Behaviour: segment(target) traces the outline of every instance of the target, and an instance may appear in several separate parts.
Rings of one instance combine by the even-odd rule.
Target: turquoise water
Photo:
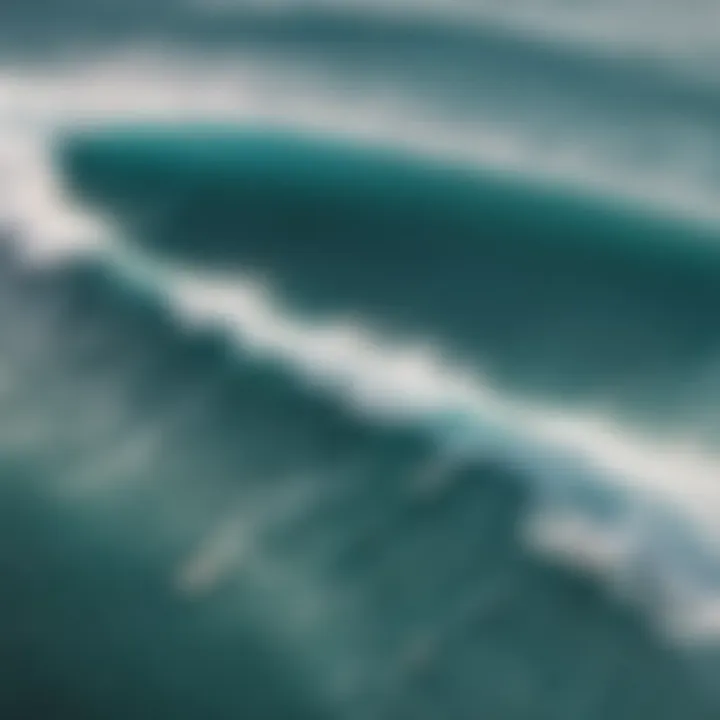
[[[615,403],[630,411],[647,409],[657,421],[658,412],[697,367],[717,353],[716,315],[720,302],[717,274],[720,263],[720,235],[714,226],[650,212],[618,198],[592,198],[578,191],[505,175],[418,159],[411,155],[286,133],[206,127],[168,129],[161,126],[89,133],[60,143],[60,155],[78,194],[121,221],[131,239],[154,252],[199,266],[240,270],[244,267],[276,280],[295,306],[327,312],[357,312],[398,332],[442,339],[445,347],[478,359],[495,380],[540,395],[576,396],[577,401]]]
[[[0,265],[0,702],[1,717],[435,720],[696,719],[717,718],[720,467],[716,455],[720,222],[716,212],[718,95],[713,75],[712,5],[699,3],[693,14],[668,2],[648,19],[640,3],[570,10],[547,0],[541,17],[522,3],[285,6],[221,8],[174,2],[86,5],[70,0],[54,9],[35,3],[0,10],[0,218],[3,232]]]
[[[2,652],[9,673],[2,709],[11,717],[50,711],[71,717],[380,717],[474,717],[478,706],[507,718],[640,717],[713,717],[711,697],[668,642],[657,637],[637,613],[610,599],[597,583],[537,559],[518,542],[518,525],[529,503],[522,481],[493,460],[465,462],[446,470],[443,485],[423,491],[416,486],[436,451],[423,433],[375,428],[271,369],[230,352],[222,336],[190,337],[178,332],[161,309],[136,300],[91,267],[45,277],[15,276],[16,292],[28,291],[63,311],[42,330],[62,341],[50,369],[37,362],[42,385],[18,388],[31,439],[7,454],[3,499],[5,641]],[[19,361],[29,352],[18,327],[4,336]],[[96,341],[85,349],[71,341],[93,327]]]

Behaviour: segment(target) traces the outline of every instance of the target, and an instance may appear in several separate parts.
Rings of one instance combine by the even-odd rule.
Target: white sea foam
[[[692,60],[705,65],[717,55],[716,31],[720,10],[714,0],[689,0],[681,5],[674,0],[618,0],[600,5],[592,3],[569,3],[562,0],[371,0],[187,0],[186,5],[194,10],[221,16],[253,12],[268,15],[295,15],[310,11],[329,11],[335,14],[349,13],[381,18],[419,18],[431,21],[501,29],[510,33],[542,38],[555,44],[573,44],[600,54],[645,56],[678,64]]]
[[[376,83],[366,93],[353,81],[343,89],[299,61],[294,65],[265,57],[260,61],[240,53],[188,54],[160,46],[137,46],[124,51],[60,63],[52,72],[34,65],[0,68],[0,161],[28,178],[8,184],[28,213],[48,212],[38,196],[47,197],[47,144],[58,129],[148,119],[174,122],[197,121],[257,122],[335,135],[390,146],[532,178],[646,204],[655,210],[715,222],[720,219],[717,203],[717,168],[712,160],[715,149],[714,132],[703,122],[662,113],[638,120],[631,102],[607,108],[606,130],[590,132],[575,111],[553,120],[553,129],[534,127],[532,119],[517,118],[520,108],[496,110],[492,105],[462,120],[442,112],[423,97],[423,92]],[[633,149],[650,143],[644,158],[631,157]],[[559,98],[552,93],[538,104],[557,104]]]
[[[224,286],[215,280],[159,269],[155,275],[182,320],[200,325],[215,324],[253,351],[283,359],[316,387],[342,394],[357,410],[377,420],[423,425],[442,438],[439,452],[462,458],[491,457],[519,470],[537,492],[539,516],[532,518],[529,535],[535,545],[590,569],[599,570],[616,586],[643,599],[689,635],[697,601],[705,604],[719,589],[716,575],[703,575],[709,564],[720,563],[720,458],[686,440],[659,442],[602,414],[570,412],[530,403],[490,388],[477,368],[460,371],[437,351],[398,346],[364,328],[345,324],[325,325],[301,321],[276,304],[270,291],[253,292],[250,286]],[[617,509],[598,518],[597,494],[615,500]],[[678,568],[696,564],[690,555],[704,558],[698,573],[686,569],[678,587]],[[709,633],[708,614],[704,612],[703,633]],[[658,607],[660,587],[664,606]]]
[[[394,107],[357,100],[350,108],[314,87],[309,101],[304,78],[283,81],[282,102],[267,94],[267,76],[246,66],[246,74],[230,74],[229,66],[175,65],[137,56],[46,74],[24,69],[0,72],[0,135],[2,139],[3,219],[19,228],[19,251],[28,263],[44,265],[92,255],[116,268],[123,277],[162,295],[181,323],[193,326],[217,325],[245,349],[281,359],[315,387],[341,395],[359,411],[379,420],[423,425],[437,436],[441,452],[461,458],[483,454],[515,467],[536,491],[540,512],[527,533],[535,544],[587,567],[595,567],[616,584],[652,595],[647,588],[662,588],[664,618],[688,635],[717,636],[720,595],[711,567],[720,567],[720,459],[687,439],[661,443],[598,412],[579,413],[530,403],[489,386],[478,367],[460,367],[429,341],[419,348],[395,345],[361,320],[311,321],[295,316],[282,302],[278,290],[250,278],[210,276],[173,267],[131,252],[120,243],[117,231],[74,207],[59,187],[49,160],[49,144],[57,127],[120,118],[201,116],[270,121],[408,146],[453,157],[473,147],[477,161],[544,177],[577,178],[620,194],[645,194],[662,205],[666,198],[658,189],[666,182],[669,196],[694,213],[716,213],[714,200],[686,178],[634,175],[590,162],[585,149],[566,155],[573,160],[561,168],[530,138],[476,126],[470,135],[457,134],[454,128],[413,119],[401,102]],[[621,499],[619,511],[598,519],[594,505],[583,500],[588,487]],[[220,572],[216,555],[189,571],[190,585]],[[702,559],[680,572],[689,554]]]

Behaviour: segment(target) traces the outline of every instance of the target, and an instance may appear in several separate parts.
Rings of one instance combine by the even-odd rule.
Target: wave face
[[[520,478],[494,460],[441,454],[424,432],[366,422],[282,370],[232,351],[222,333],[185,333],[164,307],[91,262],[51,271],[22,269],[6,256],[3,289],[5,408],[3,415],[3,565],[8,589],[3,598],[3,663],[12,668],[12,686],[1,702],[9,718],[51,705],[63,716],[221,718],[229,713],[261,718],[303,717],[473,717],[479,706],[504,718],[556,717],[559,708],[568,715],[675,718],[691,709],[695,717],[712,717],[713,705],[681,658],[631,613],[616,604],[593,582],[540,562],[523,545],[519,531],[529,501]]]
[[[431,719],[716,718],[720,584],[720,460],[717,456],[719,249],[716,45],[713,4],[642,3],[567,6],[556,2],[274,3],[95,2],[17,3],[0,10],[0,397],[0,542],[2,717],[174,718]]]
[[[149,244],[152,251],[217,268],[245,267],[264,277],[275,277],[294,305],[348,314],[358,312],[399,332],[437,338],[448,348],[479,359],[493,379],[542,394],[579,395],[582,402],[615,402],[657,415],[664,396],[678,394],[678,386],[717,357],[716,315],[720,307],[718,231],[703,226],[588,199],[503,177],[417,161],[370,149],[270,133],[159,129],[111,131],[72,138],[63,146],[67,169],[80,193],[129,225],[131,237]]]

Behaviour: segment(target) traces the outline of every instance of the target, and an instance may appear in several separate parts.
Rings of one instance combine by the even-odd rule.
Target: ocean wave
[[[70,82],[61,74],[59,79],[35,74],[30,70],[26,76],[14,75],[14,83],[8,87],[16,87],[17,97],[24,98],[25,111],[24,120],[35,118],[35,123],[19,122],[22,133],[9,136],[14,140],[8,143],[10,158],[14,163],[8,172],[16,172],[15,179],[22,178],[22,182],[16,182],[16,197],[8,211],[8,216],[17,215],[20,219],[19,224],[30,231],[23,234],[25,244],[23,252],[35,261],[44,263],[63,258],[69,254],[82,256],[88,252],[105,252],[109,246],[118,250],[118,243],[108,245],[107,232],[96,222],[89,221],[84,213],[67,212],[68,202],[55,183],[52,170],[49,164],[50,150],[46,143],[52,139],[55,128],[71,121],[80,122],[84,119],[116,117],[132,110],[143,112],[142,73],[134,73],[121,62],[106,68],[104,75],[93,69],[79,74],[74,82]],[[261,327],[272,328],[274,322],[279,327],[289,328],[287,337],[282,341],[281,335],[272,336],[273,331],[266,329],[271,335],[268,343],[278,343],[278,348],[292,355],[291,345],[295,340],[299,347],[321,347],[326,355],[334,344],[343,349],[342,337],[345,332],[346,348],[339,356],[349,363],[346,378],[342,380],[342,363],[340,359],[335,370],[336,382],[348,386],[372,388],[373,381],[377,384],[374,394],[375,402],[393,403],[393,397],[399,408],[413,396],[421,385],[430,388],[442,387],[442,381],[438,387],[432,379],[421,374],[426,371],[421,369],[420,380],[411,388],[400,390],[400,397],[392,395],[391,389],[398,377],[408,375],[407,364],[399,363],[387,359],[385,380],[378,380],[378,372],[382,377],[383,356],[381,352],[376,358],[368,357],[367,368],[373,368],[365,381],[361,379],[365,370],[357,369],[364,367],[361,352],[358,366],[352,370],[352,354],[364,348],[372,354],[373,341],[371,333],[370,338],[354,335],[352,330],[341,330],[339,340],[325,329],[318,329],[319,335],[310,334],[305,336],[289,321],[282,321],[283,311],[268,315],[267,308],[252,320],[253,294],[243,287],[239,277],[224,287],[213,280],[204,281],[201,274],[197,282],[190,278],[187,285],[176,286],[175,301],[179,307],[191,310],[196,305],[204,310],[210,323],[215,318],[236,318],[233,322],[244,332],[242,323],[249,323],[249,328],[259,332]],[[157,84],[159,80],[152,79],[148,86],[146,113],[177,111],[184,99],[188,101],[187,110],[197,98],[190,89],[200,87],[193,83],[176,85],[171,82],[164,84],[166,95],[162,94],[162,84]],[[227,94],[223,92],[208,95],[221,100],[215,108],[208,103],[208,110],[230,107],[232,117],[261,118],[267,121],[267,115],[262,113],[264,96],[245,95],[236,92]],[[663,496],[674,483],[670,480],[662,480],[657,487],[661,504],[672,505],[677,502],[682,502],[691,506],[697,504],[697,498],[706,496],[687,493],[684,499],[679,500],[674,496]],[[134,90],[132,98],[116,91],[110,97],[98,80],[104,76],[107,82],[112,78],[117,79],[118,72]],[[380,115],[376,126],[363,127],[362,121],[355,126],[356,135],[373,137],[382,137],[381,131],[392,127],[387,115]],[[466,393],[466,385],[460,384],[461,390],[456,389],[450,393],[450,400],[435,400],[442,418],[447,410],[451,414],[459,412],[452,397]],[[297,350],[299,362],[306,367],[321,363],[322,359],[315,351],[303,359],[302,351]],[[493,412],[500,412],[499,417],[504,417],[492,401],[481,413],[486,427]],[[630,451],[629,456],[639,455],[648,459],[660,448],[655,446],[650,450]],[[147,256],[132,264],[132,268],[152,267],[153,261]],[[618,430],[612,430],[612,415],[606,421],[599,420],[601,426],[606,422],[611,423],[607,430],[600,432],[599,437],[617,434]],[[515,440],[504,439],[500,444],[515,449]],[[629,466],[625,474],[634,481],[636,471]],[[43,110],[52,107],[59,111],[59,116],[50,115]],[[594,444],[592,430],[586,437],[589,448]],[[649,479],[646,490],[651,496],[654,491],[652,486],[653,480]],[[572,425],[574,416],[570,414],[564,423],[567,428]],[[680,318],[676,330],[683,331],[686,322]],[[425,327],[425,339],[432,338],[432,329]],[[168,287],[162,287],[161,291],[170,293],[174,282],[174,278]],[[609,462],[613,456],[614,450],[608,450],[605,454]],[[331,116],[325,120],[325,128],[332,127]],[[431,417],[426,403],[423,413],[426,418]],[[620,485],[624,482],[623,470],[618,473]],[[528,156],[519,155],[525,158],[524,168],[537,169],[527,165]],[[506,455],[513,456],[517,449],[505,450]],[[573,445],[576,441],[562,441],[561,445]],[[222,89],[225,76],[221,76],[220,84],[216,86]],[[711,383],[711,367],[707,367],[707,375]],[[538,426],[540,421],[535,420],[530,423],[531,427]],[[353,305],[346,305],[347,312],[353,312]],[[487,398],[481,389],[481,396],[486,399],[480,402],[480,408]],[[686,469],[678,468],[677,473],[686,474]],[[526,427],[519,416],[519,428]],[[644,543],[646,547],[653,543],[647,538]],[[90,78],[96,78],[94,86],[89,84]],[[313,113],[317,119],[318,108],[314,106]],[[343,127],[335,118],[335,128]],[[460,413],[466,412],[465,406],[461,404]],[[524,437],[525,431],[521,429],[518,437]],[[439,323],[435,332],[442,333]],[[27,137],[24,145],[21,141],[23,135]],[[580,456],[588,449],[580,448]],[[578,426],[583,427],[586,423],[580,421]],[[301,112],[299,124],[303,125]],[[292,99],[285,107],[292,106]],[[707,509],[710,505],[700,502]],[[113,80],[113,87],[118,88],[117,84]],[[392,370],[395,365],[401,370]],[[695,473],[699,478],[704,473]],[[350,125],[350,136],[354,126]],[[92,89],[97,87],[97,95]],[[279,283],[282,289],[282,276]],[[559,453],[564,456],[564,449]],[[148,283],[153,286],[154,280]],[[400,350],[401,358],[404,351]]]
[[[611,198],[596,198],[566,189],[553,189],[521,177],[426,161],[407,154],[267,130],[132,126],[77,135],[62,147],[66,171],[80,196],[94,201],[148,251],[198,266],[247,269],[278,280],[293,304],[321,312],[362,313],[398,332],[436,338],[449,349],[482,362],[491,379],[530,391],[642,411],[655,416],[682,413],[681,426],[697,411],[706,422],[707,408],[687,381],[704,372],[703,393],[708,404],[717,352],[715,324],[718,226],[676,218]]]
[[[108,40],[113,37],[124,40],[135,35],[156,36],[172,34],[192,38],[188,28],[194,24],[197,33],[213,28],[223,36],[234,33],[247,37],[246,30],[274,26],[282,33],[295,27],[343,25],[374,25],[382,31],[382,26],[426,27],[433,26],[449,30],[472,27],[593,51],[611,57],[641,58],[699,70],[709,79],[708,69],[716,56],[714,27],[718,9],[711,0],[693,0],[682,7],[671,0],[649,3],[645,0],[601,5],[588,3],[571,6],[561,0],[497,2],[493,0],[397,0],[391,3],[350,0],[274,0],[267,2],[252,0],[161,0],[150,7],[141,2],[105,2],[100,5],[82,0],[65,0],[49,7],[43,0],[36,0],[21,5],[8,5],[2,9],[3,25],[10,39],[42,38],[63,45],[70,36],[76,41],[93,36]]]
[[[592,462],[618,458],[617,448],[597,448],[576,462],[592,434],[578,424],[548,426],[546,409],[537,416],[471,384],[473,411],[453,411],[448,400],[459,381],[440,369],[409,376],[407,361],[363,344],[360,354],[320,353],[321,336],[341,351],[343,332],[301,323],[245,301],[237,286],[227,295],[195,278],[117,256],[31,266],[6,245],[2,304],[4,385],[1,447],[4,460],[3,509],[16,518],[2,527],[36,543],[32,562],[62,575],[63,594],[43,606],[48,630],[34,660],[48,677],[58,676],[53,663],[60,658],[65,707],[71,698],[96,713],[141,698],[158,712],[221,718],[229,707],[260,717],[284,717],[283,702],[311,716],[417,718],[418,707],[454,718],[472,717],[479,702],[501,715],[535,717],[564,703],[578,713],[602,693],[616,717],[635,717],[638,703],[667,718],[708,713],[713,704],[679,657],[591,584],[531,559],[517,534],[527,516],[552,520],[553,536],[534,525],[532,539],[551,547],[572,514],[592,555],[596,560],[608,539],[588,544],[606,486],[590,487]],[[653,513],[655,536],[629,538],[603,570],[628,569],[631,581],[640,579],[631,564],[661,555],[643,574],[650,611],[672,611],[664,620],[697,619],[700,605],[685,602],[701,571],[673,595],[671,560],[679,536],[662,530]],[[14,571],[10,576],[30,615],[41,591]],[[634,470],[660,495],[646,468],[650,460],[675,480],[653,449]],[[64,540],[50,559],[34,516]],[[522,489],[547,469],[545,506]],[[503,692],[502,677],[526,677],[520,700]],[[104,686],[97,653],[112,658],[115,682]],[[550,689],[556,675],[584,691],[576,695]],[[613,671],[619,656],[627,659],[628,691]],[[84,631],[94,630],[83,644],[76,643],[81,608]],[[259,653],[270,658],[252,670],[244,664]],[[588,642],[596,649],[586,664],[580,659]],[[572,486],[591,504],[572,502]],[[686,571],[696,551],[674,567]],[[631,466],[620,468],[609,468],[616,481]],[[288,688],[267,698],[267,686]],[[21,635],[5,647],[23,649]],[[628,529],[644,532],[635,516]],[[393,363],[405,372],[389,378]]]
[[[201,270],[178,268],[118,244],[99,245],[95,248],[139,288],[163,298],[183,322],[217,327],[239,338],[242,347],[257,348],[266,359],[279,358],[306,377],[313,387],[344,395],[352,405],[377,418],[426,428],[451,455],[491,457],[518,468],[536,490],[542,510],[564,507],[593,537],[601,531],[608,539],[599,544],[607,546],[613,536],[620,544],[615,555],[606,556],[602,571],[610,578],[633,580],[628,568],[653,555],[652,583],[664,587],[664,622],[676,621],[683,626],[698,615],[698,602],[709,609],[714,601],[714,575],[704,559],[713,552],[715,507],[714,462],[710,453],[678,440],[675,448],[659,441],[644,441],[607,415],[584,414],[557,407],[533,407],[531,402],[487,387],[477,364],[453,370],[453,363],[432,350],[417,352],[406,346],[389,347],[379,334],[337,321],[329,326],[294,317],[255,284],[240,277],[204,277]],[[37,262],[47,263],[49,257],[33,255],[33,236],[25,234],[21,250]],[[598,500],[605,497],[621,511],[597,519]],[[673,588],[680,567],[688,574],[679,595]],[[87,255],[88,245],[69,246],[73,254]],[[693,492],[676,481],[680,477],[692,478]],[[688,553],[698,560],[696,572],[688,571]],[[654,553],[661,541],[674,547],[666,553]],[[633,592],[647,593],[647,587],[634,587]],[[592,560],[589,545],[583,562]],[[710,634],[707,617],[702,633]],[[651,519],[638,523],[638,513]],[[683,627],[683,632],[692,635],[692,627]]]
[[[479,697],[499,717],[555,717],[559,701],[571,716],[592,717],[601,685],[619,690],[612,716],[635,718],[641,705],[656,717],[713,716],[676,655],[591,584],[530,558],[519,542],[602,576],[605,586],[631,598],[676,639],[715,646],[718,628],[718,460],[713,452],[715,259],[712,243],[696,254],[688,239],[714,243],[717,221],[713,171],[714,100],[693,88],[679,122],[662,82],[637,102],[615,88],[578,102],[561,91],[568,75],[540,86],[539,108],[566,96],[573,112],[548,115],[554,144],[531,122],[506,122],[534,104],[517,87],[510,100],[458,120],[456,109],[434,113],[432,99],[399,87],[354,83],[344,93],[308,64],[289,70],[290,55],[181,57],[164,47],[144,56],[134,48],[122,55],[86,56],[56,67],[8,65],[0,77],[4,217],[11,228],[2,286],[2,386],[8,410],[0,437],[5,460],[35,479],[35,508],[61,502],[63,517],[123,551],[133,556],[179,602],[207,603],[192,623],[251,619],[261,638],[246,645],[236,623],[231,638],[235,648],[210,663],[220,678],[216,687],[202,674],[187,687],[216,702],[207,712],[227,713],[222,697],[234,696],[226,667],[259,646],[275,648],[271,656],[305,670],[301,684],[350,717],[419,717],[421,702],[431,717],[474,717]],[[361,143],[359,153],[372,156],[371,146],[403,151],[421,173],[463,160],[473,177],[484,176],[489,208],[500,195],[542,212],[548,198],[517,191],[542,179],[568,208],[568,188],[605,208],[630,207],[641,234],[607,261],[602,213],[592,212],[593,228],[570,223],[564,237],[544,233],[564,251],[526,269],[537,280],[550,265],[558,295],[549,315],[575,321],[550,333],[547,368],[553,368],[559,345],[572,354],[574,331],[621,290],[603,339],[630,346],[653,326],[662,343],[642,345],[631,382],[602,386],[606,401],[572,402],[498,377],[508,358],[501,345],[479,343],[460,360],[456,352],[474,318],[447,308],[421,284],[412,299],[393,274],[377,313],[367,304],[373,257],[368,244],[355,288],[343,280],[317,304],[307,295],[322,267],[310,261],[294,276],[299,260],[287,238],[280,238],[263,276],[227,267],[227,247],[215,247],[224,273],[163,258],[114,218],[93,216],[73,203],[55,175],[53,143],[65,130],[87,140],[102,122],[141,117],[238,121],[324,133]],[[669,419],[662,431],[625,416],[619,407],[644,382]],[[663,159],[628,157],[625,150],[651,128],[670,151]],[[515,321],[523,331],[510,355],[518,359],[542,309],[530,293]],[[127,191],[147,162],[124,139],[116,148],[128,163]],[[572,244],[578,235],[600,249],[578,278]],[[390,339],[381,319],[389,298],[408,300]],[[527,288],[511,256],[506,295],[516,301]],[[522,54],[497,85],[510,87],[536,59]],[[553,676],[581,689],[562,698],[544,690]],[[501,689],[508,677],[526,678],[519,702]],[[147,648],[138,638],[120,653],[129,667]],[[593,129],[576,120],[617,99]],[[293,195],[307,207],[308,189],[291,173]],[[670,361],[667,373],[645,378],[642,368]],[[197,170],[185,157],[175,168],[185,180]],[[422,191],[436,203],[444,198],[434,180]],[[628,660],[627,679],[613,673],[620,655]],[[149,667],[156,689],[173,683]],[[177,151],[163,141],[153,146],[172,160]],[[100,145],[99,166],[117,181]],[[397,214],[396,195],[387,193],[385,211]],[[325,214],[325,249],[336,229]],[[192,678],[198,663],[188,659],[182,678]],[[587,666],[578,661],[609,638]],[[162,171],[144,190],[162,191]],[[110,187],[101,201],[117,202],[117,188]],[[208,206],[197,206],[199,219],[211,221]],[[587,220],[588,206],[580,204],[575,217]],[[583,359],[604,360],[594,347]],[[549,663],[538,648],[557,651]],[[338,258],[324,270],[339,275]],[[481,290],[493,280],[488,265]],[[86,655],[81,675],[93,671]],[[477,215],[464,239],[476,233]]]

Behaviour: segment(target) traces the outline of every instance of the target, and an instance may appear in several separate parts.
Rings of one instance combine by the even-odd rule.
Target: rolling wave
[[[715,506],[714,462],[710,450],[703,450],[696,431],[689,442],[676,434],[689,428],[687,409],[696,412],[695,425],[702,424],[712,403],[705,388],[703,403],[686,405],[685,422],[670,428],[671,448],[662,448],[659,440],[642,440],[642,433],[620,425],[617,413],[592,411],[585,402],[572,410],[565,395],[556,392],[573,379],[566,373],[558,378],[555,389],[545,382],[541,387],[545,401],[534,408],[521,374],[498,394],[497,378],[484,378],[477,365],[492,364],[494,353],[513,345],[479,333],[476,314],[472,314],[462,330],[476,339],[472,368],[455,368],[452,359],[383,340],[383,335],[337,321],[295,317],[260,286],[244,280],[245,275],[204,274],[194,257],[191,267],[177,266],[126,246],[107,246],[110,261],[144,290],[162,294],[185,322],[219,327],[268,359],[279,358],[311,381],[313,388],[342,392],[355,407],[379,419],[384,417],[430,430],[430,437],[441,441],[442,456],[468,458],[478,455],[500,458],[530,479],[542,511],[533,521],[534,542],[561,554],[570,551],[581,564],[595,566],[627,591],[651,601],[653,612],[660,612],[663,622],[677,625],[679,633],[712,633],[715,597],[715,576],[713,555]],[[95,147],[92,135],[79,145],[111,179],[122,184],[113,187],[110,196],[120,200],[147,167],[161,176],[152,178],[162,186],[163,172],[172,173],[175,191],[190,177],[193,183],[201,180],[203,162],[217,180],[218,167],[202,153],[189,152],[186,158],[178,149],[177,139],[160,140],[154,133],[151,145],[132,135],[100,135],[100,145]],[[656,259],[643,242],[640,254],[622,245],[614,253],[600,242],[600,260],[613,261],[607,266],[614,270],[619,250],[630,252],[630,262],[621,276],[628,274],[634,290],[645,275],[647,279],[637,296],[645,297],[660,277],[659,291],[649,297],[662,300],[668,264],[676,272],[684,252],[687,257],[688,286],[699,291],[697,303],[706,302],[709,297],[701,282],[705,272],[712,288],[712,265],[704,254],[714,250],[702,233],[682,245],[666,223],[662,226],[669,237]],[[639,376],[632,382],[618,383],[612,376],[597,390],[604,396],[613,392],[623,400],[649,375],[653,383],[648,387],[658,405],[661,392],[673,378],[672,368],[652,376],[641,362]],[[227,147],[219,152],[231,174],[225,177],[236,192],[248,186],[236,185],[237,173],[249,177],[252,187],[266,193],[272,205],[281,196],[258,184],[257,167],[228,162]],[[464,233],[456,233],[468,252],[485,247],[474,237],[486,216],[476,210],[477,186],[470,184],[473,221]],[[453,306],[438,319],[431,316],[420,337],[431,339],[452,325]],[[328,197],[306,182],[307,174],[299,184],[290,185],[289,198],[304,201],[315,196],[324,204]],[[562,334],[550,347],[554,354],[547,363],[550,370],[562,362],[562,353],[575,350],[572,331],[563,339]],[[660,335],[672,340],[687,326],[694,307],[673,326],[660,308]],[[285,169],[288,147],[285,143],[279,174],[266,174],[272,164],[263,163],[267,178],[287,184],[294,176]],[[303,238],[303,242],[320,241],[324,251],[338,230],[331,221],[319,236]],[[317,266],[302,266],[298,255],[288,267],[303,267],[303,274],[311,281],[300,290],[317,286]],[[651,316],[641,303],[639,323],[629,329],[626,337],[635,338]],[[325,307],[343,308],[337,286],[324,301]],[[524,308],[530,324],[540,322],[528,309],[543,306],[531,297]],[[637,563],[649,564],[648,576],[642,574],[639,585],[632,578]],[[363,235],[377,238],[383,248],[389,242],[374,228],[363,228]],[[563,258],[573,249],[566,244],[576,236],[572,224],[561,248]],[[436,206],[443,201],[443,194],[431,180],[429,190]],[[362,295],[350,297],[347,310],[364,309]],[[157,202],[146,182],[139,182],[143,199]],[[256,144],[257,137],[252,135],[252,147],[268,160],[268,145]],[[324,189],[337,185],[347,194],[348,184],[338,185],[332,175],[322,181]],[[663,360],[670,351],[651,349],[645,356],[645,362],[653,362],[656,351]],[[89,186],[100,192],[106,190],[100,177],[91,176]],[[466,292],[484,292],[486,283],[475,284],[473,274]],[[693,491],[689,493],[675,481],[681,475],[691,480]],[[348,285],[341,264],[330,265],[333,273],[342,277],[341,287]],[[216,209],[202,207],[210,230]],[[282,269],[282,244],[270,267]],[[345,204],[338,223],[352,217],[352,208]],[[114,173],[114,157],[121,157],[125,172]],[[385,315],[393,316],[393,305],[381,296]],[[232,234],[242,226],[242,217],[236,217],[229,225]],[[468,263],[461,256],[449,267],[449,272]],[[179,193],[180,205],[185,208],[194,198]],[[295,306],[303,307],[302,291],[291,297]],[[362,271],[363,264],[353,259],[344,266]],[[220,244],[220,259],[226,264],[228,245]],[[420,315],[425,306],[416,301],[412,307],[413,315]],[[178,224],[170,237],[181,239],[183,224]],[[683,390],[683,365],[674,368]],[[519,382],[526,399],[512,396]],[[219,197],[237,207],[237,195]],[[612,336],[603,338],[605,345],[622,344]],[[450,209],[467,208],[468,203],[450,202]],[[246,251],[245,245],[236,241],[230,251]],[[651,595],[663,587],[660,606]],[[608,372],[607,364],[595,363],[596,372]],[[394,212],[408,211],[390,198]],[[213,237],[206,232],[202,239],[207,250]],[[563,298],[577,307],[582,296]],[[133,152],[133,141],[151,153]],[[445,336],[450,348],[458,334],[449,333]],[[320,168],[318,157],[302,167]],[[553,236],[543,252],[564,238]],[[359,209],[364,218],[374,217],[362,204]],[[572,270],[570,292],[579,290]],[[548,404],[548,390],[554,390],[555,406]],[[505,205],[512,210],[518,207],[516,197]],[[180,147],[187,148],[187,136],[180,134]],[[169,150],[172,161],[166,167],[162,160]],[[218,198],[215,187],[202,197]],[[406,197],[424,202],[415,190]],[[511,354],[496,366],[511,365]],[[682,574],[682,591],[677,591],[678,573]],[[572,533],[562,542],[562,527]],[[256,196],[249,206],[261,210]],[[580,322],[586,322],[592,314],[580,314]],[[596,253],[589,267],[599,267]],[[441,241],[440,253],[447,251],[447,242]],[[554,305],[552,314],[561,312],[562,306]],[[686,234],[694,228],[679,224]],[[655,236],[655,251],[663,246]],[[533,214],[536,227],[542,214]],[[587,370],[580,362],[569,366]],[[359,287],[368,280],[361,273]],[[505,192],[502,182],[496,187],[496,191]],[[692,259],[699,250],[701,263]],[[102,151],[110,147],[109,161]],[[363,162],[372,164],[363,150]],[[377,186],[372,181],[365,187],[371,190]],[[586,211],[575,215],[585,221]],[[247,209],[240,207],[240,214],[247,217]],[[398,287],[398,293],[406,295],[406,288]],[[607,515],[608,503],[616,509]],[[546,282],[534,285],[543,291]],[[614,222],[629,221],[621,215]],[[461,175],[463,189],[468,178]],[[509,259],[523,253],[516,250]],[[303,226],[296,222],[295,233]],[[403,270],[406,280],[413,277]],[[435,293],[433,307],[439,303]],[[373,313],[366,312],[369,323]],[[706,347],[713,348],[709,337]],[[524,237],[527,229],[515,237]],[[450,181],[449,190],[457,189]],[[438,268],[437,260],[429,266]]]
[[[59,710],[89,717],[226,717],[229,711],[260,718],[303,717],[474,717],[479,704],[502,717],[557,717],[558,707],[569,716],[636,718],[640,711],[661,718],[712,716],[713,703],[681,657],[589,582],[537,561],[522,545],[518,531],[531,499],[523,489],[523,464],[508,468],[505,454],[477,455],[478,441],[488,436],[475,425],[469,454],[444,455],[419,427],[378,427],[376,407],[363,420],[313,385],[303,387],[291,365],[279,369],[255,353],[228,347],[228,326],[211,333],[207,317],[189,334],[178,323],[177,296],[157,303],[128,270],[92,260],[32,268],[8,246],[4,255],[3,317],[3,531],[41,573],[8,561],[3,564],[13,595],[3,597],[4,616],[14,618],[1,654],[22,680],[1,702],[11,717],[39,702],[24,683],[40,684]],[[30,644],[26,629],[41,609],[42,624]],[[209,300],[215,319],[225,316],[214,298]],[[56,581],[64,589],[48,598],[47,587]],[[523,683],[522,692],[507,684],[507,677]]]
[[[716,57],[716,40],[713,30],[718,8],[712,0],[691,0],[682,6],[670,0],[649,3],[645,0],[599,5],[588,3],[570,6],[561,0],[499,2],[494,0],[402,0],[392,3],[351,0],[273,0],[269,2],[254,0],[159,0],[150,7],[136,0],[120,4],[111,2],[89,3],[85,0],[66,0],[50,4],[46,0],[32,0],[22,5],[8,5],[2,9],[3,24],[9,39],[55,38],[56,43],[67,44],[67,38],[99,37],[107,41],[109,36],[126,40],[140,35],[196,37],[187,28],[194,23],[198,32],[209,27],[223,35],[223,25],[248,37],[247,28],[273,26],[283,34],[307,23],[328,26],[336,22],[367,23],[405,28],[437,26],[451,29],[471,26],[590,50],[609,56],[650,59],[657,64],[670,62],[676,67],[707,67]]]
[[[13,34],[0,75],[0,210],[10,229],[3,248],[0,314],[2,524],[8,547],[27,542],[30,571],[8,549],[2,560],[14,594],[2,599],[14,625],[0,659],[15,668],[16,690],[3,699],[11,718],[39,707],[33,682],[76,717],[227,717],[470,718],[479,710],[498,718],[714,718],[718,700],[697,678],[715,673],[719,586],[716,331],[718,98],[708,72],[714,48],[702,22],[666,3],[667,22],[647,23],[643,2],[618,26],[608,9],[561,13],[548,2],[541,23],[528,3],[440,3],[410,8],[331,7],[322,3],[224,8],[196,3],[86,7],[76,1],[36,22],[28,4],[4,9],[3,32]],[[65,57],[51,70],[44,60],[55,41]],[[45,612],[43,632],[27,630]],[[47,600],[51,580],[64,590]]]
[[[233,267],[275,279],[295,306],[346,314],[358,312],[399,332],[442,340],[445,347],[480,361],[492,380],[544,395],[576,396],[584,403],[618,404],[657,415],[682,412],[683,424],[695,409],[706,422],[708,407],[688,385],[688,377],[711,376],[717,358],[716,314],[717,310],[718,226],[675,219],[628,204],[551,190],[525,180],[423,161],[381,150],[273,132],[161,127],[83,133],[63,144],[65,168],[80,196],[97,204],[128,228],[128,236],[154,252],[227,271]],[[710,384],[700,391],[710,403]]]

